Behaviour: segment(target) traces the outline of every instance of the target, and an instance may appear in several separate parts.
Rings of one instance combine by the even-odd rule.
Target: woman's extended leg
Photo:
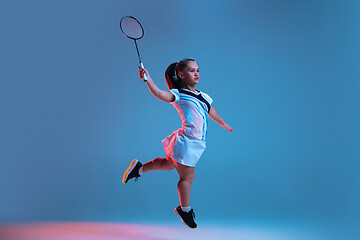
[[[195,174],[195,167],[191,167],[183,165],[173,160],[173,163],[175,166],[179,175],[180,179],[177,186],[181,207],[189,207],[190,205],[190,198],[191,186],[193,182]]]
[[[143,173],[151,171],[159,170],[170,171],[168,170],[172,170],[176,167],[175,166],[171,158],[167,156],[165,157],[167,158],[158,157],[144,164],[143,165]]]

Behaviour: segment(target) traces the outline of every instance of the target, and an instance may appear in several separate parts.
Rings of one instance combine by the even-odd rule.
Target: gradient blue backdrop
[[[137,183],[121,184],[122,174],[134,156],[144,162],[158,156],[164,156],[160,141],[180,126],[181,121],[173,107],[154,98],[138,77],[137,56],[133,42],[122,35],[119,28],[119,21],[123,15],[133,15],[141,21],[145,30],[145,37],[138,43],[144,63],[159,88],[167,89],[163,72],[169,64],[184,57],[192,57],[197,60],[201,70],[199,89],[208,93],[214,100],[213,105],[236,132],[230,134],[211,120],[208,133],[208,147],[197,166],[191,202],[201,220],[216,221],[220,218],[226,221],[278,220],[356,223],[360,216],[359,171],[359,76],[360,58],[359,1],[287,1],[283,0],[229,1],[185,1],[109,0],[105,1],[1,0],[0,7],[0,221],[58,220],[103,221],[159,221],[173,218],[172,209],[178,205],[176,185],[178,180],[177,172],[155,172],[143,175]]]

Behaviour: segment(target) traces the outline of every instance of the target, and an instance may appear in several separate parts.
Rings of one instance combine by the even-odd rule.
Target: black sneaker
[[[139,176],[140,178],[139,170],[142,165],[137,159],[134,159],[130,164],[130,165],[125,172],[122,180],[123,184],[126,184],[130,179],[135,178],[135,180],[136,182]]]
[[[190,228],[195,229],[197,228],[197,224],[194,222],[195,216],[195,214],[192,208],[189,212],[184,212],[181,208],[181,206],[178,206],[178,207],[174,209],[175,215],[181,219],[185,226],[189,227]]]

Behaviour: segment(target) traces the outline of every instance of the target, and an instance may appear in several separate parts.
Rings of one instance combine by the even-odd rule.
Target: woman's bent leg
[[[167,171],[172,170],[176,167],[175,166],[172,160],[167,155],[166,158],[158,157],[144,164],[143,165],[143,173],[151,171],[162,170]]]

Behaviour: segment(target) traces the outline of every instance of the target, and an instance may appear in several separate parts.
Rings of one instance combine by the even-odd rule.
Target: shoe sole
[[[182,221],[185,226],[191,229],[196,229],[196,227],[194,228],[192,228],[186,224],[178,213],[175,207],[174,211],[175,215]]]
[[[125,172],[123,176],[122,183],[125,184],[126,184],[126,180],[129,174],[134,168],[136,165],[136,163],[139,161],[136,159],[134,159],[130,164],[126,171]]]

